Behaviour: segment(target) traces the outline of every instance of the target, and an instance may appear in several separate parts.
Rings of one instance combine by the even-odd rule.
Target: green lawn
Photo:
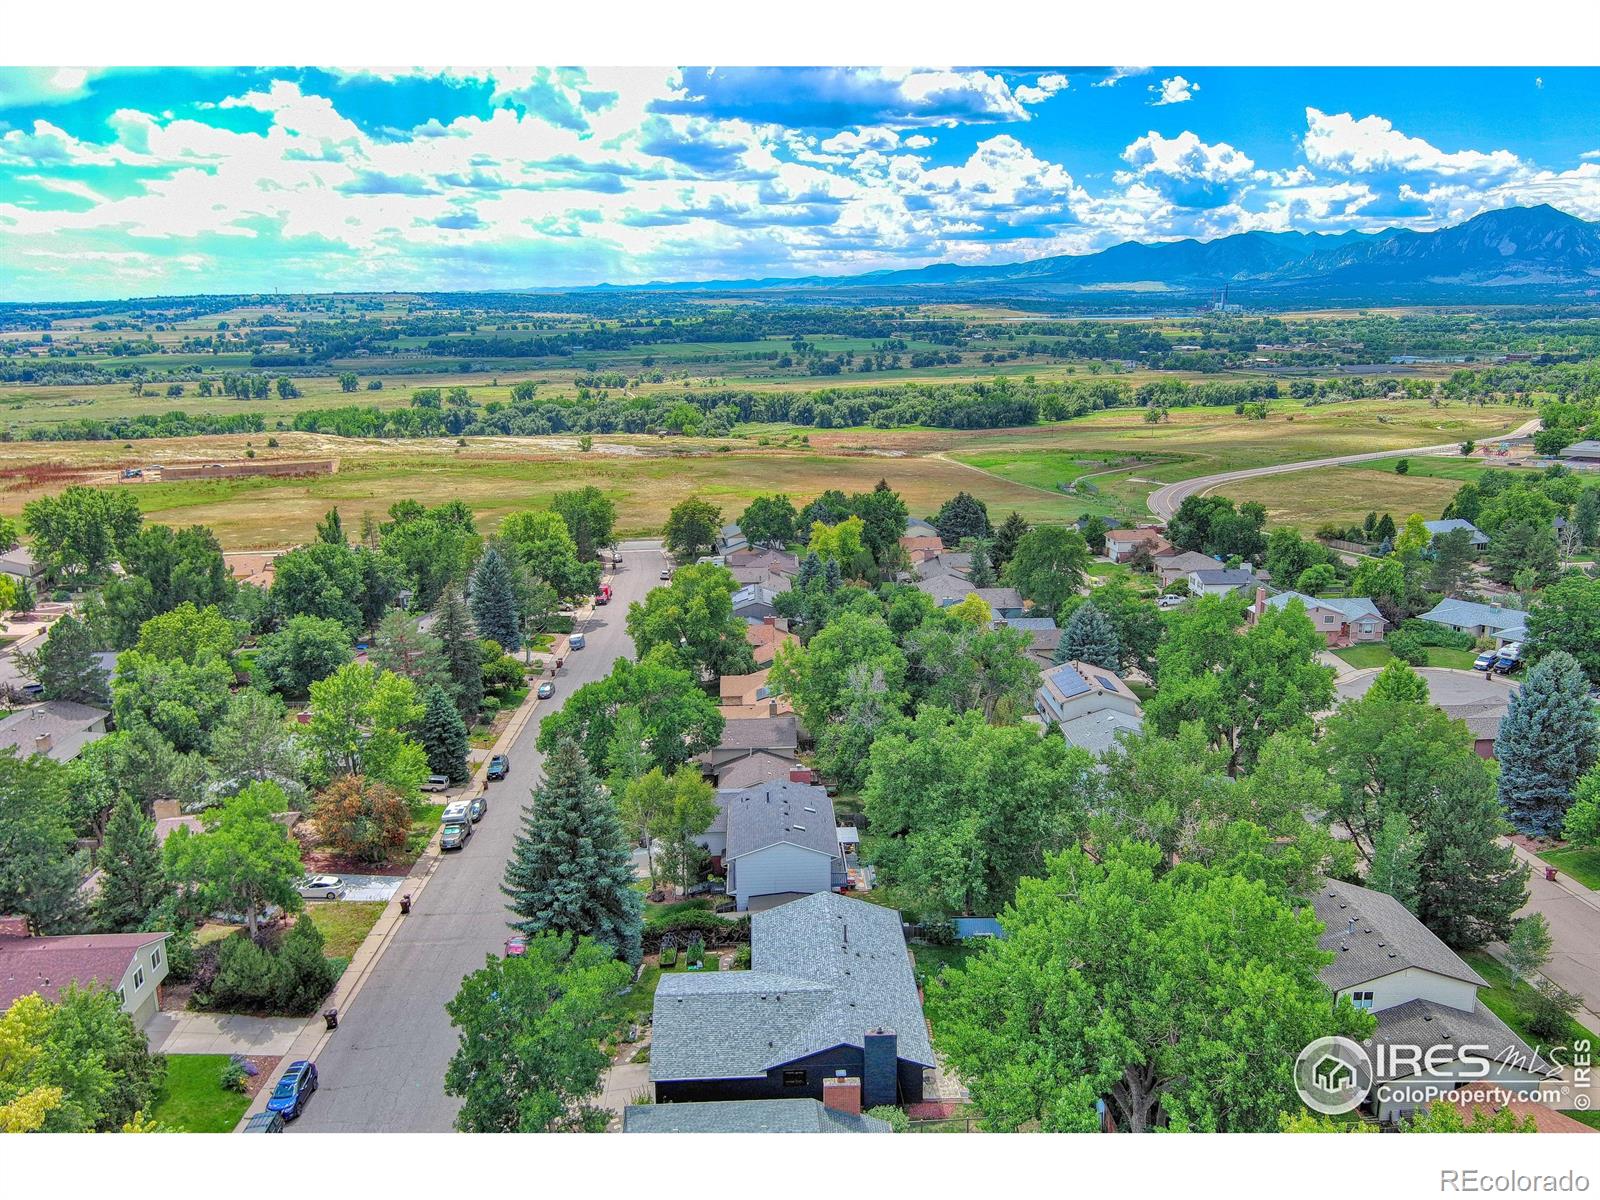
[[[1583,886],[1595,890],[1600,890],[1600,849],[1585,850],[1568,848],[1543,852],[1540,857],[1571,877]]]
[[[168,1055],[167,1074],[151,1117],[162,1126],[182,1132],[207,1133],[224,1133],[232,1131],[248,1107],[249,1099],[242,1093],[226,1090],[220,1084],[221,1073],[229,1060],[228,1055]]]
[[[1547,1044],[1527,1027],[1527,1000],[1533,989],[1525,982],[1513,983],[1509,968],[1485,951],[1469,951],[1462,956],[1491,986],[1478,993],[1487,1007],[1504,1021],[1514,1032],[1531,1046]],[[1582,1039],[1595,1040],[1596,1034],[1569,1017],[1567,1035],[1557,1042],[1563,1050],[1573,1042]]]
[[[1394,658],[1393,653],[1385,643],[1367,643],[1333,651],[1335,655],[1357,670],[1384,666]],[[1426,665],[1430,667],[1470,670],[1477,655],[1474,650],[1460,650],[1441,647],[1427,647],[1428,660]]]
[[[961,943],[950,946],[941,946],[917,942],[910,945],[918,974],[928,980],[935,978],[947,968],[961,966],[974,954],[981,950],[983,942]]]
[[[386,906],[383,901],[307,901],[306,911],[325,938],[325,955],[330,958],[350,958],[366,937]]]
[[[421,854],[439,825],[445,805],[436,803],[413,803],[411,807],[412,815],[412,826],[407,839],[406,854],[413,857]]]

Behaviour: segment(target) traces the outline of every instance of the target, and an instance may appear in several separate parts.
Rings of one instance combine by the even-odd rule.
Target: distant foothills
[[[1126,242],[1092,254],[1053,256],[1009,264],[970,266],[947,264],[853,275],[730,281],[658,283],[610,291],[663,291],[828,293],[831,298],[864,299],[869,292],[899,298],[953,299],[986,296],[1081,298],[1125,303],[1137,294],[1169,304],[1178,294],[1219,294],[1226,287],[1234,298],[1267,305],[1281,304],[1294,296],[1321,296],[1331,300],[1438,302],[1491,299],[1512,302],[1600,300],[1600,226],[1547,205],[1493,210],[1454,226],[1423,232],[1394,228],[1375,233],[1241,233],[1208,241]]]

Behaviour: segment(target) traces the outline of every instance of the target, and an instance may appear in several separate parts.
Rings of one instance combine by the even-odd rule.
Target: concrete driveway
[[[486,785],[492,806],[466,847],[441,861],[341,1016],[339,1025],[317,1057],[321,1087],[316,1101],[292,1128],[298,1131],[376,1132],[449,1131],[460,1104],[443,1093],[443,1075],[459,1041],[443,1006],[456,995],[463,978],[503,951],[508,915],[500,886],[530,792],[540,778],[541,757],[536,747],[540,721],[582,685],[607,675],[616,658],[633,653],[624,625],[628,605],[656,586],[665,560],[657,543],[622,543],[623,565],[607,575],[615,591],[612,604],[580,614],[577,630],[586,634],[587,648],[569,654],[552,700],[538,702],[511,747],[512,772],[506,780]]]
[[[306,1023],[303,1018],[266,1018],[240,1015],[163,1011],[153,1017],[145,1028],[151,1052],[167,1054],[233,1054],[267,1056],[281,1056],[289,1052],[291,1045]]]
[[[406,878],[402,876],[381,876],[341,874],[339,877],[346,886],[347,891],[343,899],[347,901],[379,901],[386,902],[392,898]],[[307,906],[315,905],[319,901],[307,900]]]

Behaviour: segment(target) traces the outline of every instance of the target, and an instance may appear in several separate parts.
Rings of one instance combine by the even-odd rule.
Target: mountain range
[[[1248,232],[1207,241],[1125,242],[1092,254],[1054,256],[1007,264],[968,266],[951,264],[851,275],[649,284],[651,290],[724,292],[875,293],[931,299],[975,295],[1123,298],[1228,293],[1231,299],[1283,300],[1290,295],[1443,301],[1451,298],[1575,300],[1600,296],[1600,226],[1547,205],[1495,209],[1457,225],[1421,232],[1397,227],[1374,233],[1321,234]]]

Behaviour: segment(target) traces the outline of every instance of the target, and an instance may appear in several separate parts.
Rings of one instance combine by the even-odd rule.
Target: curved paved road
[[[530,791],[538,780],[541,758],[535,746],[540,720],[581,685],[608,674],[615,658],[633,653],[624,625],[628,604],[656,586],[665,559],[657,543],[622,543],[624,565],[612,575],[613,601],[580,622],[587,648],[570,654],[552,702],[541,702],[512,746],[509,779],[489,786],[490,809],[463,851],[446,856],[375,963],[325,1047],[316,1055],[320,1088],[291,1129],[345,1132],[427,1132],[451,1130],[460,1102],[443,1094],[442,1077],[459,1041],[444,1009],[466,975],[483,966],[487,954],[501,954],[508,931],[505,899],[499,890]]]
[[[1147,501],[1149,508],[1162,521],[1169,520],[1187,497],[1206,493],[1218,486],[1239,480],[1355,463],[1412,454],[1437,454],[1457,449],[1460,442],[1428,446],[1389,449],[1224,472],[1192,478],[1163,486],[1150,494]],[[1490,440],[1525,436],[1539,429],[1538,418],[1525,423],[1509,433]]]

